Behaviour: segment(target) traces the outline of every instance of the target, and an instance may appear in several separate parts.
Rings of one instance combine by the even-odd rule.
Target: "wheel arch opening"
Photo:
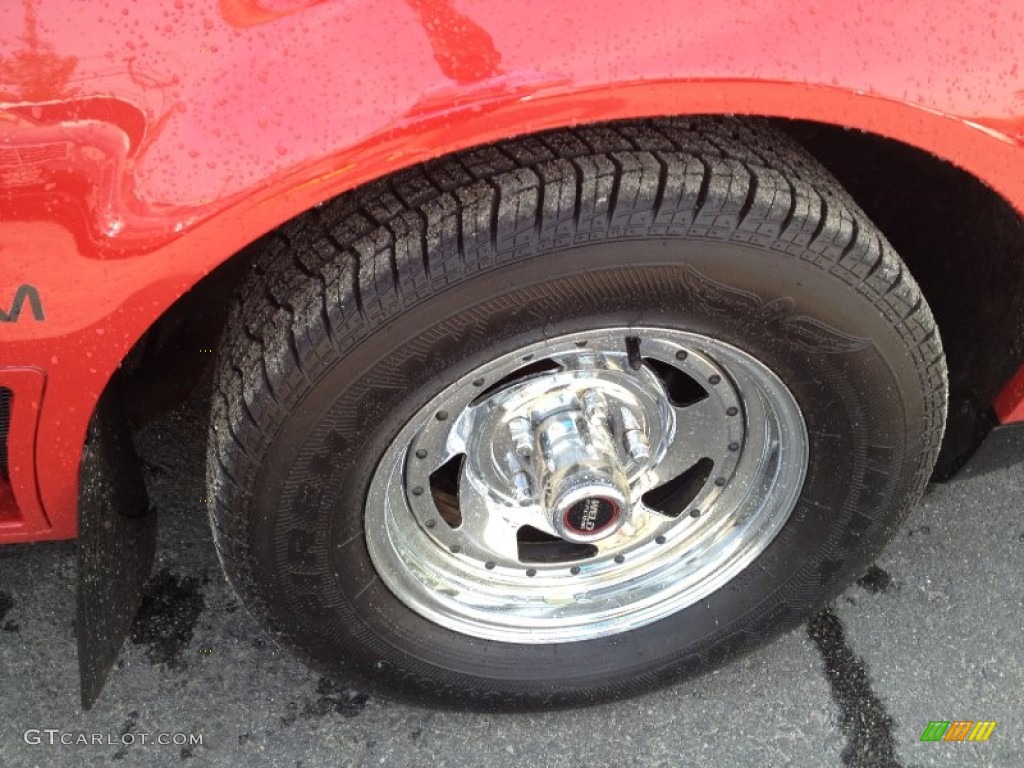
[[[969,173],[928,152],[882,136],[823,123],[772,118],[734,118],[738,120],[768,120],[807,148],[840,182],[886,236],[909,267],[936,317],[948,360],[950,383],[950,405],[946,433],[935,474],[940,480],[953,474],[970,456],[995,423],[990,404],[1024,359],[1024,228],[1021,217],[1004,198]],[[177,404],[193,390],[214,355],[233,295],[252,262],[259,240],[234,254],[196,284],[163,313],[133,348],[122,371],[131,382],[129,397],[131,411],[144,420]]]
[[[971,174],[926,151],[878,135],[815,122],[773,121],[803,145],[834,175],[894,246],[920,287],[936,319],[947,359],[949,379],[949,407],[946,432],[933,477],[946,480],[967,461],[996,422],[991,408],[994,399],[1024,360],[1024,225],[1020,216],[1004,198]]]

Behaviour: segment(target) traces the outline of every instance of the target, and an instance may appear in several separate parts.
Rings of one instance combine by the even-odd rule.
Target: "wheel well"
[[[212,367],[218,344],[234,294],[252,263],[256,250],[252,244],[227,259],[184,294],[147,330],[131,349],[113,378],[122,386],[123,405],[130,420],[137,425],[144,423],[174,407],[185,400]]]
[[[1024,231],[1021,218],[1003,198],[969,174],[927,152],[875,135],[813,122],[770,120],[807,148],[840,181],[895,247],[920,285],[938,323],[948,361],[950,381],[950,407],[946,433],[935,474],[939,478],[948,477],[965,462],[994,423],[990,404],[1024,358]],[[147,332],[131,352],[123,368],[131,381],[129,408],[142,421],[185,398],[199,380],[215,350],[233,294],[253,259],[251,246],[234,255],[183,295]]]
[[[1002,197],[969,174],[925,151],[871,134],[816,123],[776,121],[805,147],[834,175],[892,243],[919,284],[937,320],[948,364],[950,400],[946,434],[935,472],[936,479],[947,478],[963,464],[995,422],[990,404],[1024,359],[1024,227],[1020,216]]]

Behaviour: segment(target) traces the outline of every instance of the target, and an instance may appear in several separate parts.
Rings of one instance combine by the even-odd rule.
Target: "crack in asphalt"
[[[840,710],[840,728],[848,741],[841,754],[842,763],[848,768],[905,768],[896,755],[896,742],[893,730],[893,720],[872,688],[863,659],[855,654],[846,639],[843,624],[830,605],[810,619],[806,631],[820,652],[833,699]]]

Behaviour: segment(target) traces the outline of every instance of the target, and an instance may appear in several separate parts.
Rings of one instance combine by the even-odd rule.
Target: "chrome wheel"
[[[505,354],[455,382],[414,415],[388,447],[372,478],[365,511],[366,542],[379,577],[406,607],[448,629],[475,637],[518,643],[548,643],[584,640],[615,634],[659,620],[707,596],[749,566],[783,527],[801,491],[807,462],[807,436],[799,407],[782,381],[762,363],[737,348],[705,336],[659,328],[622,328],[568,334]]]

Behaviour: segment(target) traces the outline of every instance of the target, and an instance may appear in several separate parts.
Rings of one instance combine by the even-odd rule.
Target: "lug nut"
[[[514,491],[514,496],[517,501],[522,502],[528,501],[531,497],[531,486],[529,477],[524,471],[519,471],[513,475]]]
[[[532,453],[533,448],[532,441],[531,422],[526,418],[522,417],[516,417],[509,421],[508,426],[515,452],[519,457],[528,458]]]
[[[597,392],[589,390],[583,394],[583,401],[585,414],[588,421],[595,426],[603,426],[607,423],[608,417],[607,406],[603,397]]]
[[[513,495],[517,502],[526,502],[532,498],[532,486],[530,476],[525,470],[519,456],[511,452],[505,457],[512,474],[513,491]]]
[[[646,463],[650,458],[650,448],[647,436],[640,423],[633,413],[627,408],[621,408],[621,418],[623,429],[623,441],[626,449],[631,457],[637,462]]]

